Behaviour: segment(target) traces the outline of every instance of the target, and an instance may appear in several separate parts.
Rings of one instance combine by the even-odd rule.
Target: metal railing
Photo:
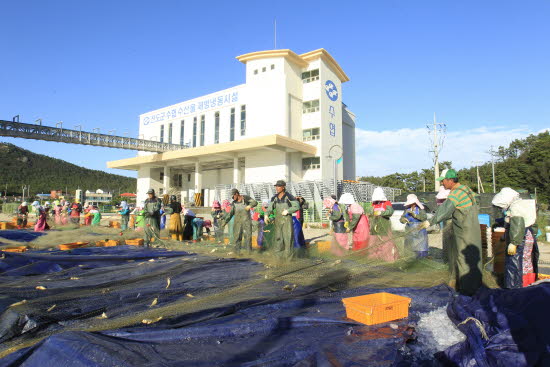
[[[309,208],[307,212],[304,216],[307,222],[317,222],[326,220],[326,209],[322,208],[322,200],[335,192],[333,180],[325,180],[323,181],[304,181],[293,183],[287,183],[287,191],[295,196],[302,196],[309,204]],[[231,189],[237,188],[241,194],[249,195],[259,202],[265,200],[269,201],[275,194],[273,183],[257,183],[253,184],[238,184],[216,185],[214,199],[221,201],[225,199],[231,200]],[[351,193],[357,203],[366,203],[371,201],[373,191],[377,186],[367,182],[359,182],[337,181],[338,198],[344,193]],[[396,197],[400,195],[402,190],[388,187],[382,187],[389,201],[394,201]],[[211,203],[205,203],[205,205],[211,205]]]

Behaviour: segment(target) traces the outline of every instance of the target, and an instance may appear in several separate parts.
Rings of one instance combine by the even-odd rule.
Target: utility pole
[[[434,111],[434,116],[433,123],[427,125],[428,132],[431,140],[432,140],[432,149],[431,151],[434,155],[434,175],[435,191],[438,192],[440,185],[440,181],[437,181],[440,175],[439,168],[439,154],[443,144],[445,138],[446,128],[446,123],[436,123],[436,115]]]
[[[484,162],[476,161],[472,161],[472,164],[475,164],[476,168],[476,178],[477,182],[478,194],[484,193],[484,189],[482,181],[480,176],[479,169],[479,165],[483,163]]]

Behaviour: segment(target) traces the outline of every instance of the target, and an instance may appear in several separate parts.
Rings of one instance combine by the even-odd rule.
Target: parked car
[[[405,202],[396,202],[391,204],[394,210],[394,214],[390,217],[392,229],[394,231],[405,231],[406,225],[400,222],[400,219],[406,209],[405,206]],[[422,203],[427,214],[427,215],[429,221],[433,216],[434,211],[429,208],[425,203]],[[427,230],[430,231],[438,226],[432,226]]]

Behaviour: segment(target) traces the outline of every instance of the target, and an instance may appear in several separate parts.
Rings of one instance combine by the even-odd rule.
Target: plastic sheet
[[[101,361],[101,366],[178,366],[182,365],[207,366],[318,366],[326,365],[359,366],[391,366],[401,360],[399,349],[403,347],[407,338],[407,319],[384,324],[369,326],[356,324],[344,318],[345,314],[340,298],[374,291],[359,289],[330,294],[266,303],[228,305],[217,310],[210,310],[209,317],[204,318],[205,314],[179,319],[167,320],[150,326],[93,333],[85,332],[67,332],[52,336],[32,347],[15,353],[0,361],[0,366],[20,366],[23,361],[25,366],[93,366],[92,361]],[[412,319],[421,312],[434,309],[448,302],[451,292],[444,286],[427,289],[389,289],[394,293],[413,297]]]
[[[78,249],[70,251],[45,251],[5,255],[0,272],[0,306],[3,312],[0,318],[0,352],[4,353],[27,343],[32,346],[15,351],[0,360],[0,366],[182,366],[317,366],[321,365],[390,366],[404,360],[399,351],[408,339],[408,323],[423,313],[445,306],[454,293],[446,286],[421,289],[407,288],[387,288],[383,290],[413,298],[409,320],[370,326],[361,325],[346,319],[341,298],[383,291],[371,288],[345,289],[346,285],[327,287],[327,280],[334,283],[347,279],[344,270],[334,270],[315,284],[288,290],[283,282],[259,279],[257,274],[264,266],[248,259],[221,259],[173,251],[120,246],[116,247]],[[22,305],[8,307],[11,303],[24,301]]]
[[[457,327],[467,335],[467,340],[451,347],[444,352],[438,354],[438,358],[447,365],[463,367],[468,366],[512,366],[516,367],[531,366],[550,366],[550,319],[547,314],[550,307],[550,284],[544,283],[539,285],[518,289],[507,290],[497,289],[481,289],[473,298],[462,296],[457,297],[448,308],[448,315],[456,325],[466,321],[463,325]]]

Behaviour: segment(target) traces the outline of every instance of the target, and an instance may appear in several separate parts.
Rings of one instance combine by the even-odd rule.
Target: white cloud
[[[370,131],[356,128],[356,170],[358,176],[381,176],[396,172],[406,173],[432,166],[431,142],[426,129],[404,129],[377,131]],[[511,129],[503,126],[480,126],[480,127],[458,131],[447,131],[440,155],[440,161],[452,161],[454,168],[459,169],[472,166],[472,162],[484,162],[490,160],[489,150],[492,144],[495,148],[508,145],[513,140],[525,137],[532,133],[527,127],[520,127]]]

